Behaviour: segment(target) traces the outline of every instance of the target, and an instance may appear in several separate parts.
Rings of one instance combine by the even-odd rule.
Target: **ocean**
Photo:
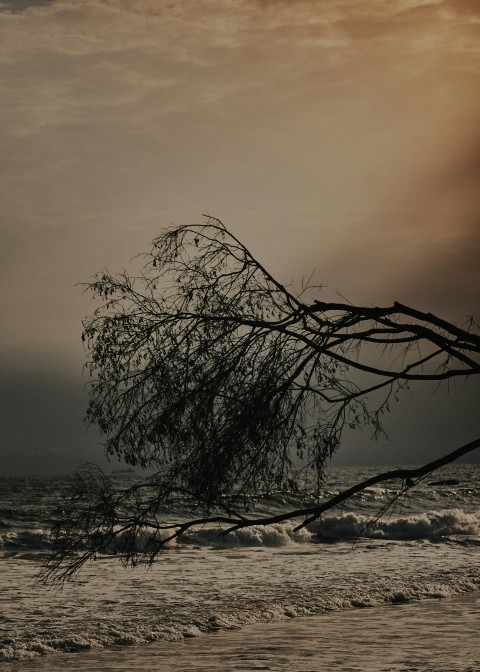
[[[449,465],[423,481],[380,519],[369,525],[384,505],[398,492],[399,483],[391,482],[367,489],[304,530],[294,532],[294,521],[269,527],[251,527],[221,538],[216,527],[192,531],[163,553],[152,567],[124,568],[116,558],[106,555],[87,565],[75,579],[61,590],[39,584],[36,578],[50,547],[49,527],[70,477],[29,477],[0,479],[0,664],[4,670],[152,670],[279,670],[293,672],[336,670],[471,672],[480,670],[480,465]],[[378,468],[330,469],[324,490],[329,496],[378,472]],[[256,502],[257,513],[279,512],[299,502],[287,493],[277,493],[272,499]],[[115,476],[119,481],[134,478],[129,474]],[[447,479],[450,484],[432,484]]]

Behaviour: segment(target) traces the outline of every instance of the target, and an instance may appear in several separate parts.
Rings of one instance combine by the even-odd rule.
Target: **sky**
[[[201,221],[207,212],[221,219],[283,283],[315,273],[324,300],[346,296],[351,302],[378,305],[398,300],[462,324],[468,315],[480,316],[480,87],[480,3],[476,0],[90,0],[0,0],[0,128],[1,150],[0,297],[2,321],[0,332],[0,474],[61,472],[73,469],[83,460],[105,464],[98,434],[83,425],[86,400],[81,320],[95,308],[80,286],[105,267],[119,272],[167,226]],[[374,446],[368,436],[349,440],[337,463],[395,464],[430,460],[476,437],[478,386],[472,381],[432,396],[432,389],[421,388],[399,405],[391,419],[391,441]]]

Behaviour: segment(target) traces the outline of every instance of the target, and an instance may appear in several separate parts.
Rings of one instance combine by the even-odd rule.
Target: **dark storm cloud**
[[[473,379],[458,382],[452,385],[427,383],[417,385],[408,392],[400,395],[399,400],[392,408],[391,413],[386,413],[382,418],[388,438],[382,437],[375,441],[367,430],[346,433],[344,444],[334,458],[333,465],[346,465],[350,464],[363,465],[410,465],[427,462],[467,444],[478,436],[478,399],[480,395],[480,381]],[[480,462],[480,452],[476,451],[467,456],[464,461],[471,463]]]
[[[2,416],[0,427],[0,476],[33,473],[66,473],[75,470],[81,462],[94,462],[104,466],[108,464],[97,445],[99,440],[94,430],[87,432],[83,419],[87,401],[87,396],[81,376],[70,378],[60,370],[42,369],[38,363],[30,362],[30,368],[23,362],[13,360],[3,363],[0,381],[0,405]]]
[[[45,7],[52,4],[57,0],[0,0],[0,11],[8,11],[12,13],[19,13],[23,11],[32,7]]]

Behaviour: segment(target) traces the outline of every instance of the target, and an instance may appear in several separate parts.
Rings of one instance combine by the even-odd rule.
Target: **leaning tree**
[[[103,432],[106,453],[142,469],[143,478],[121,488],[102,472],[92,469],[79,473],[63,515],[54,528],[54,549],[44,571],[47,578],[69,579],[87,560],[113,547],[126,563],[152,562],[167,543],[192,527],[212,523],[223,525],[223,534],[249,525],[266,525],[297,517],[299,528],[367,486],[391,478],[401,479],[401,493],[435,469],[479,447],[480,438],[431,463],[415,469],[397,469],[373,477],[328,500],[321,499],[325,466],[340,444],[344,428],[370,427],[373,435],[383,432],[382,418],[393,400],[415,381],[441,381],[480,374],[480,337],[473,320],[464,328],[397,302],[385,308],[317,301],[318,289],[306,283],[298,292],[280,283],[220,221],[209,216],[205,223],[171,228],[158,237],[138,274],[102,272],[86,287],[101,304],[83,326],[91,381],[87,419]],[[248,511],[249,496],[307,489],[317,497],[307,505],[278,515],[260,517]],[[179,501],[191,507],[192,517],[181,521],[175,513]]]

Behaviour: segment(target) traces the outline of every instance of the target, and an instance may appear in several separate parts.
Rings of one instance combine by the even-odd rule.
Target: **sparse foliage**
[[[319,288],[307,285],[298,292],[279,283],[220,221],[210,217],[204,224],[174,227],[157,238],[137,275],[101,273],[87,287],[102,304],[83,326],[89,357],[87,367],[92,378],[87,418],[104,433],[106,453],[147,471],[144,479],[126,488],[114,488],[109,478],[91,471],[78,477],[77,488],[72,493],[68,516],[55,527],[56,549],[46,568],[46,575],[68,578],[88,559],[112,546],[127,562],[152,561],[164,545],[190,527],[211,522],[224,523],[228,529],[279,521],[278,516],[260,520],[247,514],[250,494],[309,488],[319,502],[280,517],[312,520],[332,505],[321,501],[321,486],[326,463],[339,446],[343,429],[369,427],[373,435],[383,432],[382,417],[401,392],[415,381],[432,380],[438,381],[480,374],[480,338],[473,322],[466,329],[398,303],[382,308],[319,301]],[[198,513],[187,521],[177,522],[174,510],[180,499]],[[424,472],[412,475],[400,469],[393,477],[404,479],[407,488],[431,466]]]

